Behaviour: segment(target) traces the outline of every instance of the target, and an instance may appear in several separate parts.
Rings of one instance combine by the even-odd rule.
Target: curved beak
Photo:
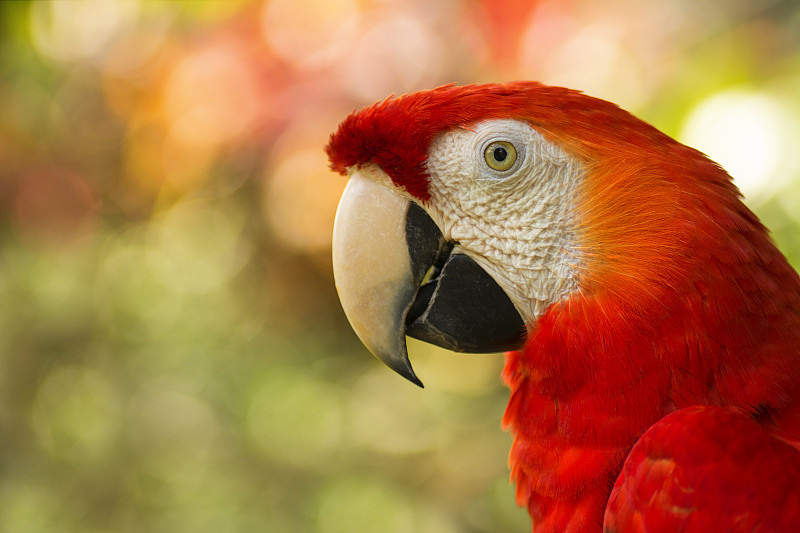
[[[521,347],[526,332],[522,318],[503,290],[491,277],[453,243],[447,242],[439,229],[423,208],[395,189],[388,176],[375,166],[352,173],[339,204],[334,225],[333,244],[333,269],[338,294],[348,320],[362,342],[376,357],[405,378],[421,387],[422,383],[414,372],[408,357],[405,335],[456,351],[478,353],[502,351]]]
[[[388,176],[386,185],[357,172],[351,175],[340,202],[335,218],[332,247],[334,276],[339,297],[346,315],[358,337],[371,353],[399,374],[418,385],[423,386],[415,374],[408,359],[403,322],[408,308],[414,297],[418,284],[412,273],[405,236],[405,221],[410,201],[390,188]]]

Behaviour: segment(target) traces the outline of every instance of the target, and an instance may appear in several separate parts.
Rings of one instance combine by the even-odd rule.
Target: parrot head
[[[734,197],[736,190],[719,167],[695,151],[680,144],[615,105],[571,90],[526,81],[504,84],[449,86],[388,99],[349,115],[334,132],[326,149],[333,170],[350,177],[337,212],[333,241],[334,276],[342,305],[355,333],[375,356],[401,375],[421,386],[407,358],[406,335],[458,352],[482,353],[521,349],[540,318],[554,305],[564,305],[573,295],[588,298],[617,294],[620,305],[634,314],[659,298],[659,287],[668,289],[688,263],[676,242],[688,241],[689,225],[680,223],[695,188]],[[698,184],[679,183],[688,172],[699,178]]]
[[[392,369],[421,386],[410,364],[405,341],[407,336],[460,352],[508,352],[503,377],[512,392],[502,422],[514,437],[509,462],[519,504],[528,506],[536,531],[599,531],[607,501],[613,501],[607,516],[660,517],[679,508],[682,516],[695,516],[651,483],[651,472],[664,472],[664,487],[677,487],[680,499],[705,490],[683,484],[692,467],[697,480],[706,479],[708,460],[683,443],[699,428],[673,424],[667,414],[691,415],[693,406],[731,406],[742,420],[757,421],[787,443],[800,443],[800,418],[796,408],[800,385],[800,279],[741,198],[728,173],[701,153],[683,145],[611,103],[575,91],[529,82],[451,87],[447,86],[389,99],[349,115],[332,135],[327,149],[332,169],[349,177],[334,223],[333,272],[345,314],[365,346]],[[650,450],[654,439],[638,441],[644,451],[631,454],[625,464],[630,473],[618,478],[629,450],[650,426],[675,445],[674,457]],[[707,523],[717,525],[733,516],[727,509]],[[615,478],[615,491],[644,496],[608,498]],[[732,461],[715,452],[713,460],[730,467]],[[724,411],[699,408],[713,418]],[[698,429],[713,438],[713,425]],[[675,466],[680,454],[688,468]],[[711,438],[707,445],[722,450]]]

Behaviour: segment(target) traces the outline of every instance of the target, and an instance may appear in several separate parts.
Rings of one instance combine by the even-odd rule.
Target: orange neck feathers
[[[512,392],[503,423],[515,435],[510,458],[519,503],[528,507],[538,531],[599,531],[609,491],[631,446],[648,427],[671,411],[693,405],[732,405],[751,414],[774,433],[799,446],[800,433],[800,279],[769,238],[763,226],[742,202],[727,173],[700,153],[682,145],[612,105],[572,94],[570,106],[580,104],[569,122],[531,121],[535,128],[583,162],[586,170],[575,209],[582,257],[580,290],[563,302],[553,304],[533,326],[525,350],[508,354],[504,377]]]

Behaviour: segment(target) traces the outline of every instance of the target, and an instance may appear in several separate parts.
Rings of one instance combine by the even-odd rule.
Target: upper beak
[[[352,173],[341,199],[334,224],[333,247],[333,265],[335,282],[344,311],[359,338],[376,357],[405,378],[422,387],[409,361],[405,339],[407,335],[456,351],[478,353],[502,351],[519,348],[524,341],[525,329],[521,316],[501,287],[454,243],[446,241],[439,229],[423,208],[396,190],[387,175],[375,166]]]

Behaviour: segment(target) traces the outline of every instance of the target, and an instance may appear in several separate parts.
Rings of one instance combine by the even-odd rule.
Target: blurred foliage
[[[567,85],[617,102],[677,137],[687,139],[748,179],[739,185],[795,265],[800,265],[800,102],[800,10],[796,2],[614,1],[353,0],[239,1],[72,0],[68,1],[0,2],[0,531],[33,532],[169,531],[472,532],[526,531],[527,514],[516,507],[505,464],[510,438],[498,428],[507,395],[499,379],[502,356],[455,356],[412,341],[410,351],[427,388],[419,391],[379,365],[357,342],[340,310],[330,272],[329,245],[333,214],[345,180],[328,174],[322,147],[338,122],[352,109],[394,94],[443,84],[528,79]]]

